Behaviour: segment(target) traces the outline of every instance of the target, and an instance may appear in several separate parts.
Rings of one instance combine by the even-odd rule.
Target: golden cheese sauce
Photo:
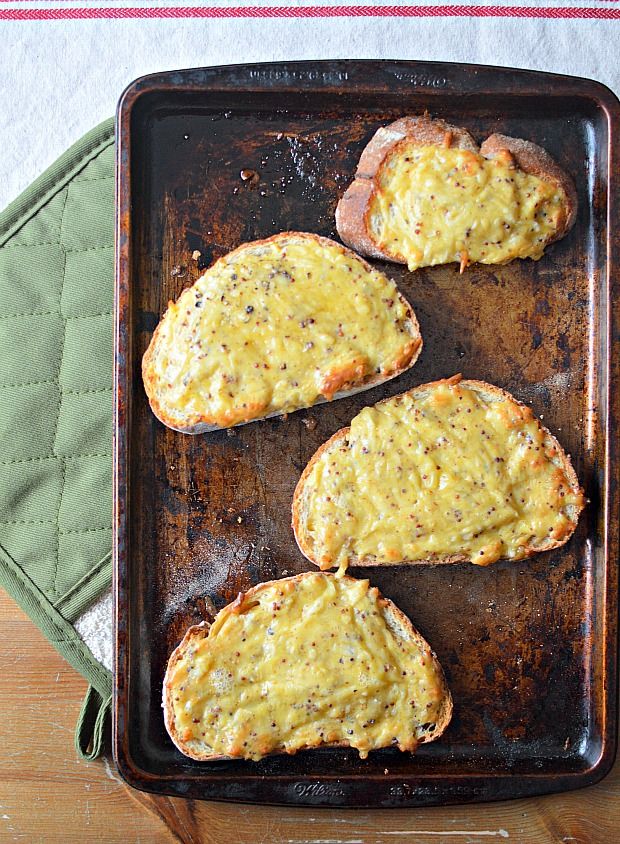
[[[295,752],[299,748],[343,741],[365,757],[370,749],[396,744],[403,750],[414,750],[420,737],[431,735],[445,703],[440,674],[427,643],[420,644],[405,640],[396,628],[387,624],[377,588],[369,588],[368,581],[311,572],[296,584],[291,577],[277,582],[244,599],[240,606],[230,605],[218,614],[206,638],[198,641],[176,666],[169,681],[175,723],[181,738],[193,749],[256,760],[273,751]]]
[[[345,442],[340,448],[327,450],[319,457],[305,482],[301,529],[311,547],[323,549],[318,560],[321,567],[346,566],[350,559],[372,557],[385,564],[462,554],[476,564],[487,565],[501,558],[519,559],[528,556],[527,548],[565,537],[574,527],[566,508],[583,506],[582,491],[572,487],[557,457],[557,450],[529,409],[513,401],[486,396],[464,383],[442,382],[415,400],[409,393],[362,410],[353,420]]]
[[[271,414],[310,406],[322,396],[328,399],[345,386],[379,374],[387,375],[409,361],[421,341],[393,282],[377,271],[368,271],[365,264],[355,255],[332,241],[297,234],[243,249],[221,259],[171,305],[162,322],[153,366],[158,386],[156,393],[167,411],[190,425],[201,420],[224,426]]]
[[[449,262],[501,264],[516,258],[540,258],[548,241],[556,234],[565,215],[566,194],[561,187],[525,173],[513,165],[509,153],[489,159],[468,150],[399,144],[381,170],[378,190],[370,204],[369,219],[373,237],[381,248],[406,262],[410,270]]]

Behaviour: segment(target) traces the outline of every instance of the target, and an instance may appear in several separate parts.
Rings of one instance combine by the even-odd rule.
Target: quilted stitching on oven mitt
[[[0,420],[0,582],[58,650],[91,684],[80,717],[75,743],[82,755],[97,756],[111,696],[111,674],[95,659],[71,624],[111,582],[111,463],[114,150],[113,121],[108,120],[79,141],[0,216]]]

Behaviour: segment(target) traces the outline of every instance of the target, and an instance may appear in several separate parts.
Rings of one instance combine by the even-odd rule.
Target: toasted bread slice
[[[289,753],[326,745],[356,748],[364,758],[370,750],[393,745],[407,752],[440,736],[451,719],[452,701],[440,664],[429,646],[408,618],[367,581],[308,571],[300,575],[257,585],[220,611],[211,626],[192,626],[170,658],[163,685],[163,705],[166,728],[181,753],[200,761],[240,758],[256,760],[273,753]]]
[[[484,566],[503,558],[516,560],[563,545],[574,531],[585,499],[569,459],[555,438],[535,418],[531,410],[502,389],[480,381],[462,380],[461,376],[426,384],[362,410],[348,427],[337,432],[315,453],[300,478],[293,499],[293,528],[301,552],[319,568],[417,563],[473,563]]]
[[[355,178],[339,202],[336,211],[337,231],[344,242],[361,254],[408,265],[410,269],[459,261],[462,272],[469,263],[502,264],[517,258],[540,258],[548,244],[564,236],[574,224],[577,210],[577,196],[573,182],[544,149],[528,141],[494,133],[479,148],[468,131],[440,120],[426,117],[404,117],[377,131],[361,155]]]
[[[400,294],[395,283],[342,245],[314,234],[289,232],[244,245],[221,258],[169,307],[154,334],[143,358],[143,381],[153,412],[165,425],[182,432],[194,434],[282,414],[364,390],[395,377],[414,364],[423,346],[414,310]]]

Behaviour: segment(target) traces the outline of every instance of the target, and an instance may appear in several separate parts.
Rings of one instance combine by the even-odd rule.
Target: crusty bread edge
[[[453,709],[452,695],[447,684],[443,669],[434,651],[428,642],[414,626],[412,622],[391,600],[386,598],[378,591],[378,602],[386,615],[386,624],[388,619],[404,633],[410,643],[419,647],[428,647],[437,676],[440,682],[442,697],[442,705],[435,729],[432,734],[426,734],[418,740],[419,744],[430,742],[440,737],[450,723]],[[178,661],[182,659],[186,649],[196,637],[202,639],[207,637],[210,625],[204,622],[188,629],[179,645],[173,651],[168,661],[162,689],[162,705],[165,727],[172,741],[182,754],[197,761],[209,762],[238,760],[238,758],[221,755],[200,755],[191,750],[180,737],[176,727],[170,686],[172,672]],[[230,612],[233,606],[238,606],[262,590],[286,582],[298,583],[309,576],[314,576],[317,572],[309,571],[290,577],[263,582],[240,594],[234,602],[224,607],[220,612]],[[347,742],[326,742],[318,745],[310,745],[299,748],[296,752],[324,747],[351,748]],[[329,572],[320,572],[326,577],[335,578],[336,574]],[[344,575],[341,579],[359,582],[357,579]],[[286,751],[280,751],[268,755],[281,755]]]
[[[351,427],[345,427],[340,429],[318,448],[304,469],[294,491],[292,507],[292,527],[297,544],[301,552],[311,563],[320,568],[320,564],[315,557],[302,528],[302,508],[306,481],[316,462],[324,452],[336,446],[338,442],[345,439]],[[517,399],[506,390],[479,380],[471,379],[463,379],[459,375],[420,385],[399,395],[411,395],[431,389],[441,384],[458,383],[515,403],[531,412],[531,408]],[[468,556],[461,554],[442,556],[433,555],[423,559],[401,561],[393,563],[377,561],[375,557],[367,557],[351,561],[349,565],[357,567],[377,566],[472,563]],[[579,491],[583,495],[576,473],[568,456],[558,441],[540,421],[538,417],[534,417],[545,434],[545,445],[555,447],[557,459],[565,473],[571,489]],[[570,520],[572,527],[563,539],[548,541],[542,546],[526,546],[526,556],[548,551],[563,545],[570,539],[577,525],[579,516],[586,504],[582,504],[577,510],[575,518]],[[398,395],[381,400],[377,406],[397,399]]]
[[[337,204],[335,215],[337,231],[343,242],[353,249],[366,255],[395,263],[406,264],[405,256],[388,254],[379,248],[370,234],[370,203],[377,187],[377,180],[384,162],[398,144],[404,141],[425,145],[441,145],[443,139],[449,132],[453,147],[471,150],[489,158],[504,149],[509,151],[522,171],[559,185],[567,197],[566,215],[556,234],[548,243],[556,241],[565,236],[575,223],[578,204],[575,186],[569,174],[561,168],[547,151],[533,142],[496,133],[488,137],[479,148],[467,130],[448,124],[443,120],[426,117],[404,117],[377,131],[361,154],[355,177]]]
[[[142,375],[144,387],[152,411],[158,420],[170,428],[179,432],[194,435],[243,425],[283,415],[291,411],[277,411],[229,426],[222,426],[205,419],[185,426],[179,425],[177,419],[170,414],[156,395],[157,380],[153,371],[152,361],[160,338],[160,332],[166,316],[166,311],[157,326],[142,359]],[[331,400],[321,397],[311,405],[296,408],[295,411],[353,395],[389,381],[405,372],[415,364],[423,348],[423,342],[418,321],[413,308],[396,286],[397,294],[406,311],[405,321],[410,330],[410,340],[417,341],[417,345],[408,361],[388,374],[380,374],[365,378],[362,382],[347,390],[337,391]],[[349,249],[336,241],[313,233],[290,231],[279,233],[268,238],[243,244],[218,259],[208,270],[212,270],[220,262],[228,259],[249,246],[258,246],[287,237],[304,237],[337,248],[345,253],[351,253]],[[354,253],[354,257],[359,260],[367,272],[380,272],[361,257]],[[182,291],[177,300],[187,291],[193,289],[198,280]]]
[[[339,201],[336,208],[335,217],[338,234],[345,244],[356,251],[371,257],[396,263],[407,264],[405,256],[393,256],[380,249],[370,235],[369,214],[371,201],[377,186],[376,180],[386,159],[400,143],[413,141],[422,145],[441,145],[448,137],[456,148],[479,152],[478,146],[467,130],[427,116],[402,117],[387,126],[378,129],[361,153],[354,180]]]
[[[173,670],[176,665],[183,657],[188,646],[196,639],[202,639],[206,637],[210,628],[210,624],[203,622],[199,624],[191,626],[186,632],[182,640],[169,657],[163,683],[162,694],[162,705],[165,727],[175,746],[185,755],[196,758],[189,749],[183,747],[184,743],[180,737],[175,723],[173,703],[171,697],[170,683]]]

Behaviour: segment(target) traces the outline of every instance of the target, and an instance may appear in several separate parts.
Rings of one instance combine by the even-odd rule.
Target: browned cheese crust
[[[343,242],[356,251],[373,258],[406,264],[404,257],[391,255],[381,250],[372,239],[369,217],[371,201],[376,191],[382,166],[399,144],[413,144],[417,146],[447,146],[479,153],[488,158],[493,157],[503,150],[507,150],[522,171],[561,186],[567,197],[564,221],[553,241],[563,238],[575,223],[577,209],[577,195],[573,181],[545,150],[532,142],[494,133],[479,147],[467,130],[424,115],[419,117],[403,117],[377,131],[361,154],[354,180],[339,201],[335,213],[337,231]]]
[[[157,396],[158,383],[154,371],[153,363],[161,339],[160,335],[165,313],[153,334],[148,347],[142,358],[142,378],[151,409],[156,417],[166,426],[183,433],[196,434],[242,424],[280,414],[279,413],[263,415],[259,413],[251,419],[242,419],[231,424],[221,419],[216,419],[205,414],[199,417],[181,421],[170,413]],[[341,384],[329,400],[342,398],[371,388],[398,376],[415,364],[421,352],[423,343],[417,318],[409,302],[397,291],[399,298],[406,310],[407,320],[411,326],[411,342],[400,359],[394,362],[394,367],[378,375],[371,373],[360,378],[355,376]],[[330,239],[312,233],[298,232],[282,232],[268,238],[241,245],[215,262],[209,269],[216,267],[219,262],[245,250],[248,246],[257,247],[267,243],[291,237],[301,237],[338,248],[344,253],[350,252],[347,248]],[[377,271],[361,257],[355,255],[368,273]],[[168,308],[174,303],[169,302]]]
[[[186,651],[194,642],[207,637],[210,625],[205,622],[201,624],[190,627],[181,642],[170,656],[163,684],[162,703],[165,726],[175,746],[185,755],[197,761],[220,761],[234,758],[221,755],[198,754],[187,746],[179,734],[175,722],[170,679],[177,662],[183,659]],[[446,682],[444,672],[432,648],[430,652],[434,667],[441,682],[442,700],[442,708],[434,732],[423,735],[418,741],[419,744],[430,742],[440,737],[447,727],[452,717],[453,705],[452,697]],[[429,644],[413,625],[411,621],[393,602],[376,592],[379,594],[378,601],[388,618],[412,644],[423,647]],[[284,581],[297,583],[310,576],[311,572],[305,572],[295,576],[261,583],[251,588],[245,593],[240,593],[235,601],[223,608],[222,612],[235,612],[262,591]],[[346,742],[321,742],[320,747],[350,747]],[[306,745],[298,750],[309,750],[320,745]],[[328,577],[336,577],[334,573],[322,572]],[[282,755],[285,751],[279,751],[268,755]],[[355,579],[345,575],[342,579],[346,581]]]
[[[303,555],[316,566],[320,567],[316,554],[302,528],[301,516],[306,482],[314,465],[323,453],[338,446],[346,440],[351,427],[346,427],[339,430],[316,451],[302,473],[294,493],[292,507],[292,526],[296,541]],[[528,556],[562,546],[570,539],[577,525],[579,515],[585,505],[585,499],[576,474],[569,457],[557,440],[546,427],[541,425],[545,438],[545,445],[549,448],[553,448],[572,489],[581,493],[583,502],[570,521],[570,525],[565,536],[557,540],[551,539],[540,546],[526,546],[525,550]],[[453,384],[457,383],[514,403],[531,413],[531,408],[516,399],[508,392],[496,386],[481,381],[469,379],[464,381],[459,374],[446,379],[440,379],[414,388],[406,393],[414,397],[432,389],[442,383]],[[471,562],[468,556],[455,554],[446,556],[430,555],[427,559],[407,560],[399,564],[417,565],[430,564],[450,564]],[[380,565],[392,565],[377,560],[373,556],[350,560],[350,565],[362,567]],[[383,400],[377,404],[393,401],[396,395]]]

